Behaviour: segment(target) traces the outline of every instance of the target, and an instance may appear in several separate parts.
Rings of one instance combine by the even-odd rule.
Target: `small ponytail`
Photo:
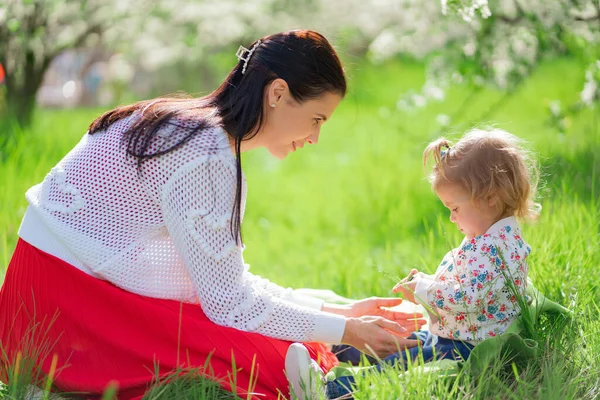
[[[440,137],[434,141],[429,144],[426,148],[423,153],[423,166],[426,171],[427,167],[427,164],[430,158],[433,158],[434,162],[434,171],[438,171],[445,178],[444,169],[442,166],[448,159],[448,155],[451,149],[451,143],[444,137]]]

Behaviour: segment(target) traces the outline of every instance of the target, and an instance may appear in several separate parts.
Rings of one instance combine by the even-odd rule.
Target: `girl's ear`
[[[494,208],[497,207],[498,201],[498,200],[495,194],[493,195],[488,196],[488,205],[490,208]]]

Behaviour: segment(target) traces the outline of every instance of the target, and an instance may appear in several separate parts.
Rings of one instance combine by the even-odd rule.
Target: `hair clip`
[[[448,148],[440,150],[440,159],[442,160],[452,151],[452,147],[448,146],[445,146]]]
[[[237,57],[239,61],[244,61],[244,64],[242,70],[242,74],[245,74],[246,69],[249,61],[252,55],[255,51],[257,47],[262,43],[259,39],[254,46],[250,49],[245,48],[245,47],[240,45],[237,51],[236,52],[236,57]]]

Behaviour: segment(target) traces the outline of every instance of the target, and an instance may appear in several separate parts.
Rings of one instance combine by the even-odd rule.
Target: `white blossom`
[[[555,100],[550,102],[549,102],[548,106],[551,113],[554,117],[560,117],[561,115],[561,104],[560,100]]]
[[[443,127],[449,126],[451,122],[451,118],[448,115],[444,114],[439,114],[436,116],[436,120],[439,125]]]
[[[343,50],[351,56],[367,54],[372,62],[382,62],[399,54],[407,54],[415,58],[426,60],[429,70],[425,86],[405,104],[410,108],[431,100],[438,101],[443,98],[447,85],[471,82],[478,86],[490,81],[502,88],[508,88],[528,75],[543,56],[540,52],[563,54],[565,38],[573,37],[583,42],[582,47],[592,49],[600,45],[600,26],[597,22],[598,10],[590,1],[554,0],[499,0],[490,3],[486,0],[312,0],[309,6],[304,2],[283,2],[279,0],[89,0],[45,0],[41,3],[21,0],[1,0],[0,5],[0,24],[19,33],[35,11],[36,4],[42,4],[46,23],[43,32],[28,39],[27,46],[41,64],[44,57],[73,46],[89,29],[93,31],[81,46],[99,46],[127,56],[125,60],[131,67],[151,71],[166,66],[182,63],[203,63],[215,50],[249,44],[255,39],[275,32],[302,27],[322,31],[335,45],[338,40],[347,45]],[[9,76],[22,74],[17,55],[22,54],[21,35],[2,39],[0,55]],[[598,100],[598,74],[594,73],[585,79],[580,99],[587,104]],[[466,58],[480,66],[469,77],[458,74],[458,63]],[[117,80],[135,76],[124,67],[122,74],[116,73]],[[442,61],[430,58],[431,54],[439,54]],[[545,47],[541,48],[539,37],[543,34]],[[486,20],[492,12],[497,18]],[[2,56],[2,50],[11,57]],[[231,54],[232,65],[236,58]]]
[[[594,101],[598,99],[599,95],[599,86],[597,78],[600,73],[600,60],[588,67],[586,74],[586,80],[583,89],[580,94],[581,101],[585,106],[589,107],[593,107]]]
[[[432,81],[428,81],[424,86],[423,89],[423,93],[424,97],[437,101],[443,101],[445,97],[445,92],[441,87],[437,85]]]

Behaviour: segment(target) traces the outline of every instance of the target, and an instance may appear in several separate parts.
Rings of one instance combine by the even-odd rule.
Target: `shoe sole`
[[[292,343],[287,352],[285,360],[285,370],[291,387],[289,391],[295,395],[297,400],[308,400],[306,391],[310,389],[310,380],[311,360],[308,351],[305,346],[299,343]]]

